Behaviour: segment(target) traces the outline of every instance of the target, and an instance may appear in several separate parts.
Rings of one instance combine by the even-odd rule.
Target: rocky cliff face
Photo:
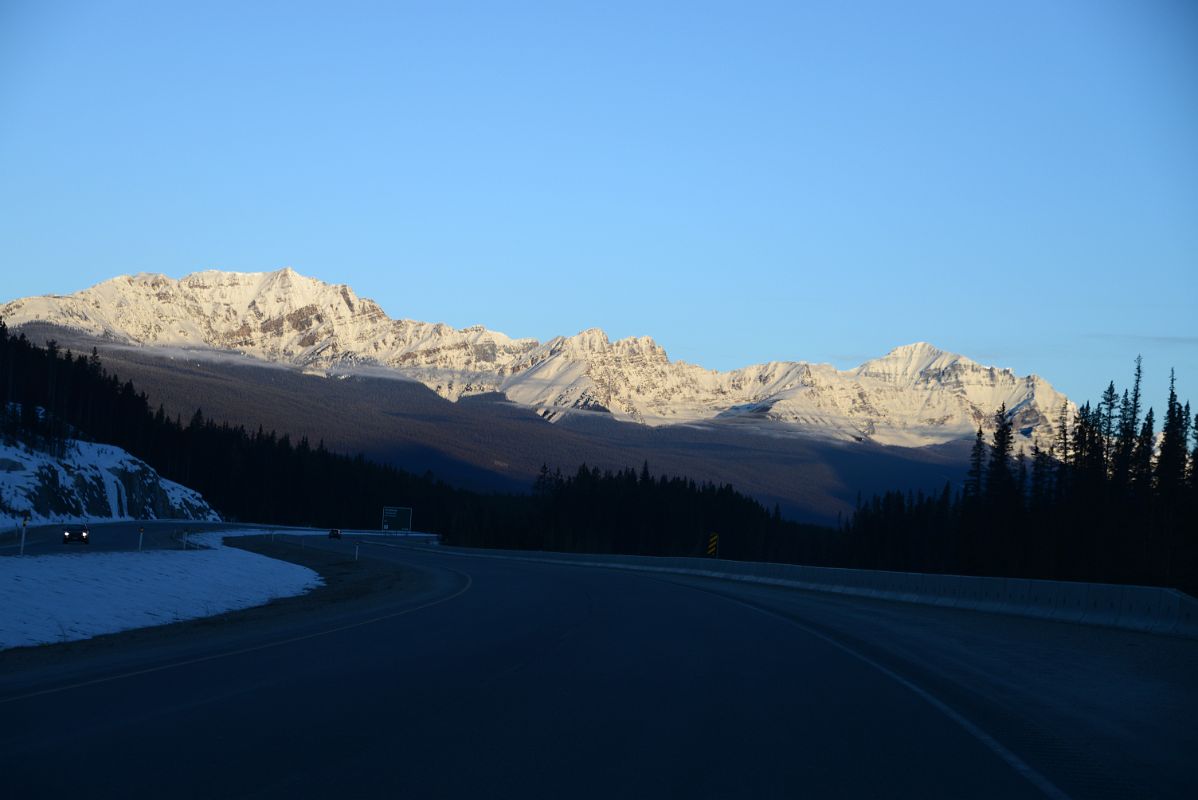
[[[27,298],[0,305],[0,314],[11,327],[37,319],[128,343],[158,346],[210,347],[246,353],[266,360],[305,366],[332,367],[365,364],[471,373],[501,373],[504,366],[538,344],[533,340],[514,340],[479,326],[456,331],[448,325],[389,319],[375,302],[359,298],[348,286],[326,284],[285,269],[270,273],[198,272],[177,281],[155,273],[118,277],[72,295]]]
[[[648,336],[612,341],[598,328],[540,343],[532,339],[514,339],[478,325],[458,330],[446,325],[389,318],[374,301],[359,298],[348,286],[327,284],[286,269],[268,273],[199,272],[179,280],[151,274],[119,277],[72,295],[27,298],[0,305],[0,314],[11,327],[38,320],[136,345],[202,347],[235,351],[269,361],[335,373],[373,365],[421,382],[451,401],[472,394],[497,391],[551,419],[577,411],[602,411],[630,421],[653,425],[734,420],[780,434],[805,434],[913,446],[946,442],[971,435],[979,425],[988,429],[993,412],[1004,402],[1025,442],[1051,440],[1055,421],[1069,401],[1038,376],[1023,377],[920,343],[904,346],[852,370],[840,371],[825,363],[771,362],[722,373],[673,360]]]
[[[186,519],[219,521],[219,517],[197,492],[162,478],[148,465],[118,447],[77,441],[68,442],[65,454],[58,456],[18,446],[0,445],[0,524],[7,526],[16,523],[28,513],[32,523],[139,519]]]

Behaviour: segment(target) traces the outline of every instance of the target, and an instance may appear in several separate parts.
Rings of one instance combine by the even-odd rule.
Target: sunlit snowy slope
[[[983,365],[924,343],[909,344],[849,371],[800,361],[770,362],[722,373],[671,359],[650,337],[634,337],[612,342],[599,328],[549,340],[515,339],[480,326],[456,329],[446,325],[389,318],[375,302],[358,297],[347,285],[331,285],[285,269],[269,273],[201,272],[176,280],[152,273],[118,277],[72,295],[27,298],[0,305],[0,315],[10,327],[40,321],[133,345],[212,348],[240,352],[268,361],[339,374],[365,366],[382,367],[423,384],[449,399],[497,391],[551,419],[579,410],[605,411],[620,419],[652,425],[738,419],[780,434],[810,434],[846,440],[867,439],[886,445],[922,446],[968,437],[1005,403],[1021,436],[1047,444],[1067,399],[1041,378]]]

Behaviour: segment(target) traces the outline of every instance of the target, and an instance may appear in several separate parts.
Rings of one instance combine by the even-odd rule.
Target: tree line
[[[964,484],[931,493],[890,492],[859,503],[849,522],[837,529],[798,523],[727,486],[650,473],[649,465],[608,472],[582,464],[567,473],[545,466],[528,494],[485,494],[456,488],[434,478],[327,449],[323,443],[209,419],[198,408],[188,420],[169,416],[132,385],[105,370],[98,355],[63,353],[53,341],[42,347],[9,332],[0,319],[0,433],[6,441],[61,453],[71,437],[117,445],[150,464],[163,476],[197,490],[227,519],[262,523],[377,529],[383,505],[412,506],[415,526],[462,546],[672,556],[703,556],[710,533],[719,533],[722,558],[856,568],[1152,584],[1198,591],[1198,446],[1190,448],[1198,423],[1171,387],[1159,437],[1153,410],[1142,408],[1139,361],[1131,389],[1119,395],[1112,381],[1097,405],[1058,419],[1056,439],[1049,448],[1015,453],[1013,426],[1005,408],[997,410],[988,443],[979,427]]]
[[[17,443],[61,455],[73,437],[117,445],[145,461],[164,477],[197,490],[226,519],[272,524],[377,529],[385,504],[414,507],[414,525],[459,545],[661,555],[702,555],[710,530],[737,531],[725,550],[732,557],[767,559],[779,556],[778,542],[799,538],[808,527],[787,520],[726,485],[698,484],[686,478],[649,475],[648,467],[615,473],[582,466],[567,478],[546,468],[529,494],[486,494],[454,488],[429,474],[418,475],[356,455],[338,454],[317,443],[261,429],[254,431],[205,417],[199,408],[187,420],[167,415],[161,405],[154,410],[147,395],[105,370],[94,348],[90,356],[61,351],[53,341],[39,347],[21,333],[12,336],[0,319],[0,434],[8,444]]]
[[[848,540],[856,541],[855,565],[872,568],[1173,586],[1198,594],[1198,440],[1198,417],[1192,416],[1189,402],[1179,402],[1171,374],[1166,410],[1159,431],[1153,408],[1144,409],[1141,394],[1142,364],[1137,358],[1131,387],[1120,394],[1112,380],[1095,406],[1087,402],[1072,415],[1062,407],[1053,442],[1045,449],[1033,444],[1030,454],[1015,453],[1012,423],[1005,406],[995,411],[990,441],[977,431],[964,484],[957,492],[947,485],[937,494],[890,492],[859,505],[846,530]]]
[[[757,501],[738,492],[729,484],[700,483],[682,476],[653,475],[646,461],[638,471],[632,468],[613,471],[580,465],[571,475],[543,466],[530,495],[522,502],[522,512],[516,519],[496,519],[458,531],[456,541],[465,545],[576,552],[645,555],[700,556],[706,553],[710,534],[719,533],[719,557],[759,561],[797,561],[803,557],[812,537],[835,534],[831,529],[784,520],[777,506],[771,511]]]
[[[188,420],[168,416],[160,405],[153,410],[147,396],[105,370],[95,350],[88,356],[62,352],[52,340],[41,348],[21,334],[13,336],[0,320],[0,433],[7,444],[20,444],[61,456],[71,439],[83,439],[119,446],[152,466],[162,476],[197,490],[226,519],[278,524],[378,528],[382,505],[420,505],[427,526],[444,526],[461,493],[430,475],[418,475],[327,450],[323,444],[260,429],[253,431],[206,418],[198,408]]]

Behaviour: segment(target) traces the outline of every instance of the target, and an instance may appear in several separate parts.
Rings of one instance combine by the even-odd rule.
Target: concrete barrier
[[[1145,587],[1129,586],[1124,588],[1121,601],[1120,616],[1121,626],[1136,627],[1153,632],[1169,634],[1177,627],[1181,602],[1184,597],[1181,593],[1155,590]]]
[[[942,587],[942,591],[932,600],[932,604],[945,607],[955,607],[961,602],[962,582],[960,576],[943,576]]]
[[[1089,585],[1081,583],[1053,582],[1043,581],[1047,603],[1056,611],[1056,618],[1072,622],[1082,622],[1085,614],[1089,592]]]
[[[756,583],[887,600],[1028,617],[1198,639],[1198,600],[1178,591],[1166,588],[1025,579],[892,572],[694,558],[670,558],[519,551],[491,551],[442,547],[445,554],[660,573],[679,574]]]
[[[1175,625],[1171,628],[1172,634],[1191,638],[1198,638],[1198,602],[1195,602],[1194,598],[1179,592],[1173,592],[1179,595],[1179,605]]]
[[[1113,585],[1092,584],[1087,587],[1085,611],[1080,621],[1086,624],[1114,627],[1119,627],[1120,613],[1120,605],[1122,598],[1122,587]]]

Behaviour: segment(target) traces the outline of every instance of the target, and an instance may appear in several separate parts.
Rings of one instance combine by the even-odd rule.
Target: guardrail
[[[429,544],[440,544],[440,537],[438,534],[413,531],[371,531],[349,530],[347,529],[342,532],[347,535],[362,536],[375,536],[387,539],[400,539],[423,542]]]

